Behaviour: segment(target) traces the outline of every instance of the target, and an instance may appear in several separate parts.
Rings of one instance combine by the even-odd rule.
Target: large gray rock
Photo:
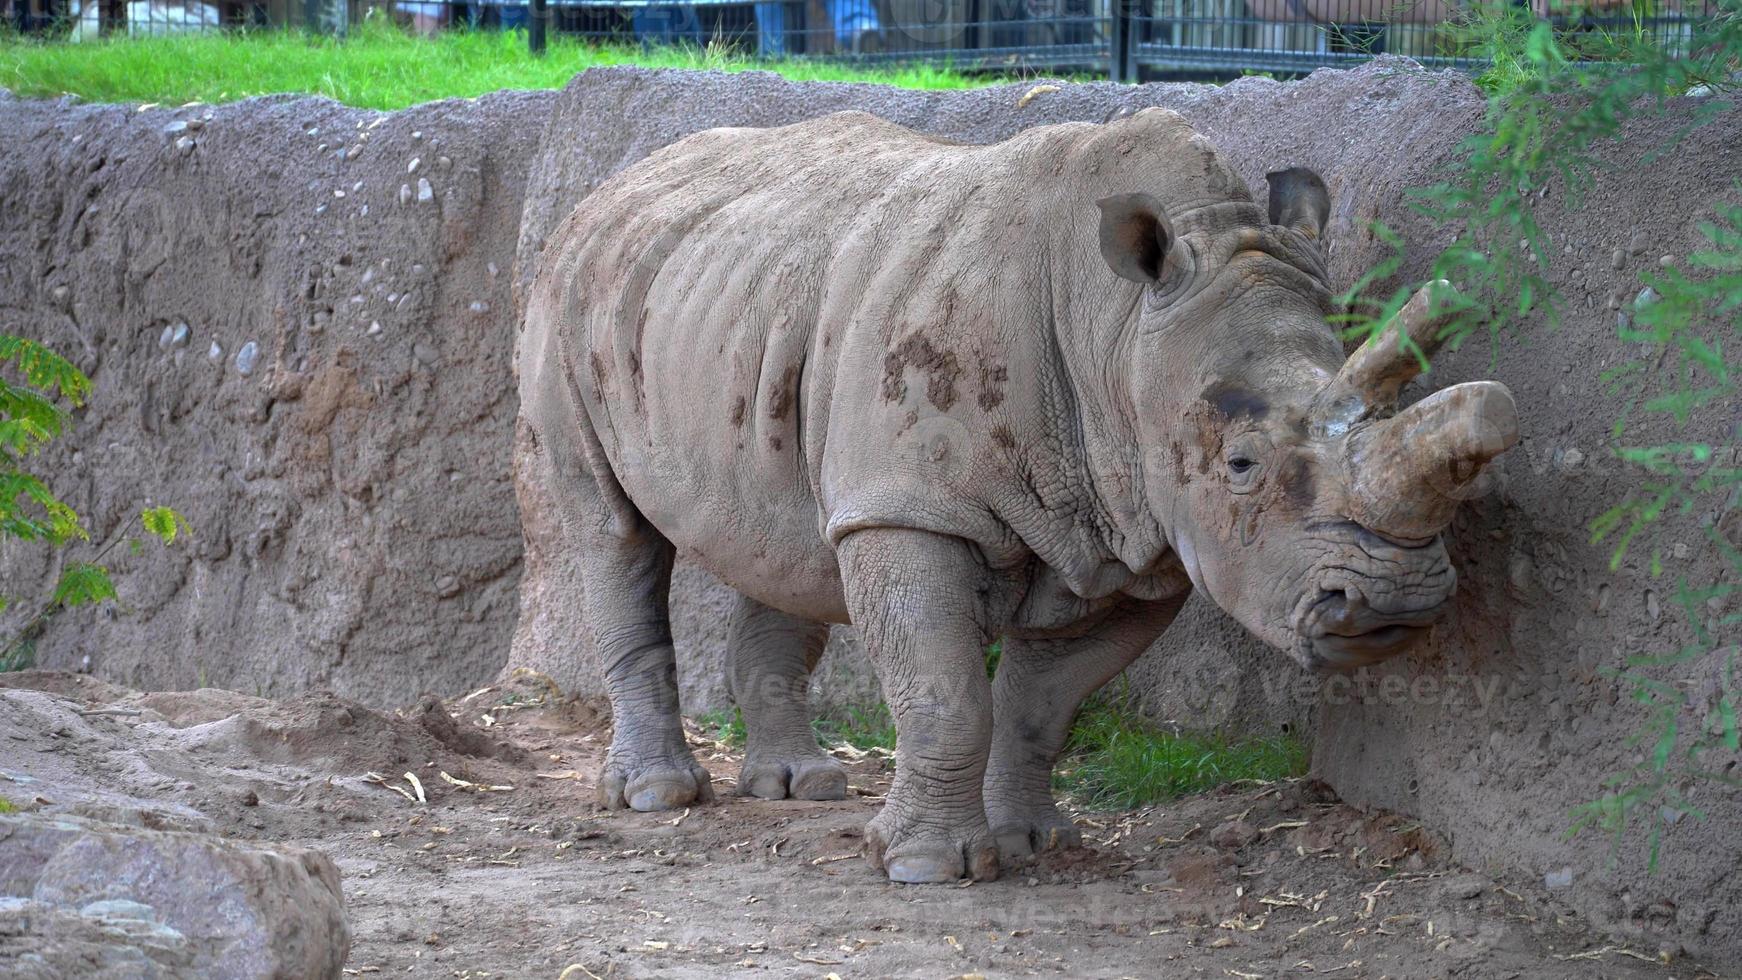
[[[71,816],[0,814],[0,922],[0,962],[17,964],[23,976],[74,976],[103,975],[250,978],[328,977],[338,975],[350,946],[338,871],[327,856],[302,848],[245,845],[202,834],[124,827]]]

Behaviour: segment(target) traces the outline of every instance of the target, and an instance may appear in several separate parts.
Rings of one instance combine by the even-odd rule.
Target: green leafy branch
[[[57,550],[75,541],[89,541],[89,533],[74,509],[54,495],[46,482],[26,467],[46,446],[65,432],[69,407],[80,408],[92,392],[90,380],[70,362],[38,342],[0,333],[0,366],[8,367],[19,381],[0,375],[0,538],[42,543]],[[118,594],[104,561],[121,540],[131,540],[135,551],[143,546],[124,532],[117,535],[91,559],[66,563],[45,605],[0,646],[0,670],[24,666],[23,643],[58,610],[114,600]],[[143,530],[167,546],[188,529],[184,517],[167,506],[145,508],[136,519]],[[0,612],[11,606],[15,598],[0,592]]]

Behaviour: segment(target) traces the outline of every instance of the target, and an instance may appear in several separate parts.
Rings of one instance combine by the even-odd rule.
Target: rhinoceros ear
[[[1272,224],[1292,229],[1315,241],[1321,238],[1328,223],[1330,208],[1330,201],[1326,184],[1318,174],[1307,168],[1294,167],[1266,174],[1269,189],[1268,214]]]
[[[1104,258],[1114,273],[1125,279],[1144,284],[1154,284],[1162,280],[1169,268],[1174,241],[1171,227],[1159,202],[1152,195],[1135,193],[1110,196],[1096,202],[1100,210],[1099,243]]]

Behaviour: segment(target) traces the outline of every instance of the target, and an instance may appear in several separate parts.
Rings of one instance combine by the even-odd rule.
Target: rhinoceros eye
[[[1223,460],[1228,472],[1228,488],[1235,493],[1245,493],[1250,491],[1256,483],[1261,467],[1258,460],[1259,454],[1250,440],[1241,440],[1241,444],[1237,444],[1229,447]]]

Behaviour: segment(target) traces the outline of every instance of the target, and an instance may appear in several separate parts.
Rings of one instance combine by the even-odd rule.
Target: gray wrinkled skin
[[[1230,167],[1173,112],[1149,110],[1109,123],[1038,127],[994,146],[954,145],[854,112],[772,130],[709,130],[666,148],[597,189],[555,233],[532,293],[520,355],[522,422],[535,452],[548,454],[565,506],[562,534],[584,565],[585,611],[605,664],[617,730],[600,788],[607,804],[651,811],[710,799],[708,775],[686,749],[679,719],[665,590],[678,549],[745,595],[733,628],[729,675],[750,735],[742,791],[765,797],[839,798],[846,779],[809,736],[803,692],[829,622],[859,629],[900,730],[895,785],[867,832],[870,859],[898,882],[995,877],[1000,859],[1079,840],[1050,797],[1050,774],[1079,703],[1153,642],[1196,586],[1255,633],[1313,667],[1369,662],[1404,648],[1448,599],[1456,579],[1437,536],[1393,535],[1350,519],[1356,443],[1386,432],[1388,405],[1336,385],[1343,352],[1330,327],[1318,241],[1326,209],[1320,180],[1299,170],[1276,175],[1269,216]],[[995,636],[1007,639],[996,681],[987,683],[981,652]]]

